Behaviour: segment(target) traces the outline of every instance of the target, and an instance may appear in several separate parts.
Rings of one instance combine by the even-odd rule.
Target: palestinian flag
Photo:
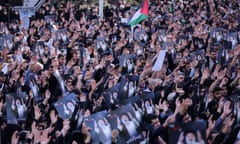
[[[144,0],[142,7],[133,15],[128,24],[131,26],[133,26],[139,23],[144,20],[148,17],[148,0]]]

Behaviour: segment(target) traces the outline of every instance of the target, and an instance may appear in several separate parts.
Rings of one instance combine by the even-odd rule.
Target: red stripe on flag
[[[143,5],[141,9],[141,13],[147,16],[148,16],[148,0],[144,0],[144,1]]]

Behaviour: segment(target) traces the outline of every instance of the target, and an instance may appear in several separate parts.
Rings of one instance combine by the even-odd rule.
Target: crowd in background
[[[116,5],[110,5],[104,8],[104,19],[98,17],[98,5],[91,5],[85,9],[80,9],[79,5],[68,2],[50,5],[50,1],[46,1],[30,20],[29,29],[21,27],[22,22],[17,11],[7,11],[6,7],[0,5],[0,36],[12,35],[12,39],[7,42],[2,43],[0,54],[0,66],[1,70],[0,77],[1,88],[0,107],[1,142],[14,144],[23,143],[38,143],[42,144],[53,143],[95,143],[90,129],[83,121],[86,117],[105,110],[109,113],[121,107],[125,100],[131,102],[130,98],[139,97],[144,100],[144,93],[150,93],[154,95],[148,103],[137,102],[132,105],[140,114],[136,130],[143,135],[142,143],[160,144],[171,143],[169,128],[172,123],[186,124],[192,122],[200,122],[207,128],[201,139],[199,132],[194,132],[195,138],[185,138],[192,135],[181,133],[177,140],[179,144],[184,144],[194,140],[198,143],[225,144],[238,143],[239,120],[240,68],[239,58],[240,54],[240,8],[238,0],[199,0],[189,1],[181,0],[177,1],[159,0],[149,1],[149,13],[148,18],[137,25],[133,29],[126,23],[138,8],[123,0]],[[71,109],[71,117],[61,116],[55,104],[69,93],[74,94],[77,100],[69,103],[70,111],[62,104],[64,114],[69,115]],[[161,70],[156,71],[152,69],[161,50],[167,50]],[[118,138],[121,128],[112,130],[110,143],[121,143]],[[11,123],[8,116],[16,111],[18,118],[15,124]],[[106,94],[107,90],[120,84],[111,96]],[[23,92],[25,95],[24,100],[13,98]],[[129,80],[130,76],[134,81]]]

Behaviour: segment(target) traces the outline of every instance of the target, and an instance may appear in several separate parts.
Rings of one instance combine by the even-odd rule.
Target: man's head
[[[32,68],[33,72],[38,73],[42,70],[43,70],[44,67],[43,66],[41,63],[37,62],[36,64],[32,65],[33,70]]]
[[[61,66],[65,64],[65,56],[63,54],[59,54],[58,57],[58,62],[60,66],[61,64]]]
[[[179,71],[180,72],[177,72],[175,79],[175,83],[179,85],[184,82],[185,76],[185,74],[184,73]]]

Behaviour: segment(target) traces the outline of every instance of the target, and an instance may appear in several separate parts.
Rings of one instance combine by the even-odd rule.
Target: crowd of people
[[[47,0],[30,19],[29,28],[21,27],[24,20],[20,19],[19,12],[7,9],[5,5],[0,5],[0,70],[0,108],[1,142],[15,144],[27,143],[42,144],[62,144],[119,143],[184,144],[196,143],[227,144],[240,143],[239,125],[240,115],[240,105],[239,101],[240,89],[240,3],[236,0],[196,0],[192,1],[180,0],[159,0],[149,1],[149,17],[132,28],[127,23],[140,6],[132,6],[127,0],[122,0],[104,7],[104,15],[102,19],[98,14],[98,5],[90,5],[84,9],[70,1],[52,4]],[[161,68],[158,62],[159,56],[165,56]],[[152,68],[159,66],[157,70]]]

